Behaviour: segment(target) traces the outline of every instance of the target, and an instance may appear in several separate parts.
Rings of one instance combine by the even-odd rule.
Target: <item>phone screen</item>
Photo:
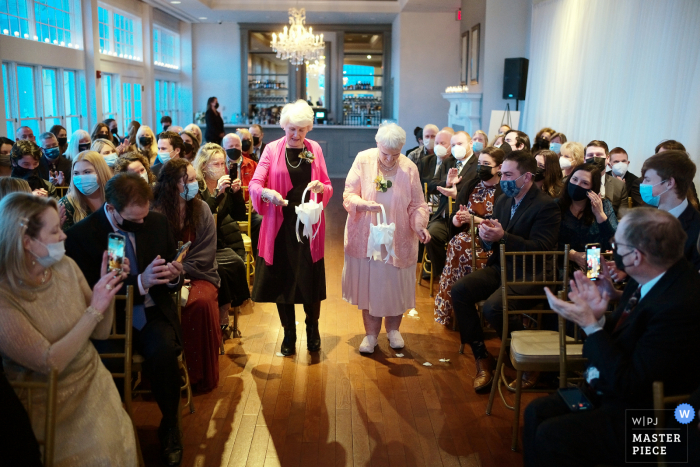
[[[559,394],[571,411],[577,412],[575,411],[589,410],[593,408],[592,404],[579,388],[574,388],[557,389]]]
[[[108,271],[112,271],[116,270],[120,272],[122,271],[122,266],[125,253],[125,236],[113,233],[108,236]]]
[[[587,274],[587,278],[591,280],[597,280],[600,274],[601,269],[600,256],[600,248],[597,244],[595,245],[586,245],[586,254]]]

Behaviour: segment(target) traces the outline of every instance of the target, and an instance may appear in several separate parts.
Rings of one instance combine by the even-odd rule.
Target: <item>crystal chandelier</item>
[[[305,8],[300,9],[292,8],[289,11],[289,19],[290,27],[285,26],[283,32],[278,35],[273,33],[271,45],[272,49],[277,53],[276,57],[285,60],[289,59],[293,65],[299,65],[303,64],[305,60],[309,61],[317,59],[320,55],[324,48],[323,35],[313,35],[311,26],[308,30],[304,27],[305,19]]]

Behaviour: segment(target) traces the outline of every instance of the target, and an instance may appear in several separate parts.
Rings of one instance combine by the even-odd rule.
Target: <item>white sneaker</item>
[[[359,347],[359,352],[364,353],[373,353],[375,348],[377,345],[377,337],[370,335],[366,335],[363,340]]]
[[[390,347],[394,349],[399,349],[404,348],[404,341],[399,331],[397,330],[393,330],[387,333],[387,335],[390,343]]]

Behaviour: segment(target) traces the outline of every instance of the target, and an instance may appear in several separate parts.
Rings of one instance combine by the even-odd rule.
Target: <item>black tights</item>
[[[279,304],[278,302],[277,307],[279,316],[283,327],[291,326],[295,326],[295,304]],[[311,304],[302,304],[306,315],[305,325],[310,326],[317,325],[320,314],[321,303],[319,301]]]

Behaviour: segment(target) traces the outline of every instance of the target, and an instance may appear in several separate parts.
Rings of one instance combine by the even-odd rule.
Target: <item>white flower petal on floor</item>
[[[424,364],[423,362],[423,366],[431,366],[433,365],[429,362],[425,362]]]
[[[398,353],[394,355],[399,358],[404,357],[404,354],[402,353]]]
[[[449,363],[450,361],[450,359],[447,359],[443,358],[438,361],[445,363]]]

